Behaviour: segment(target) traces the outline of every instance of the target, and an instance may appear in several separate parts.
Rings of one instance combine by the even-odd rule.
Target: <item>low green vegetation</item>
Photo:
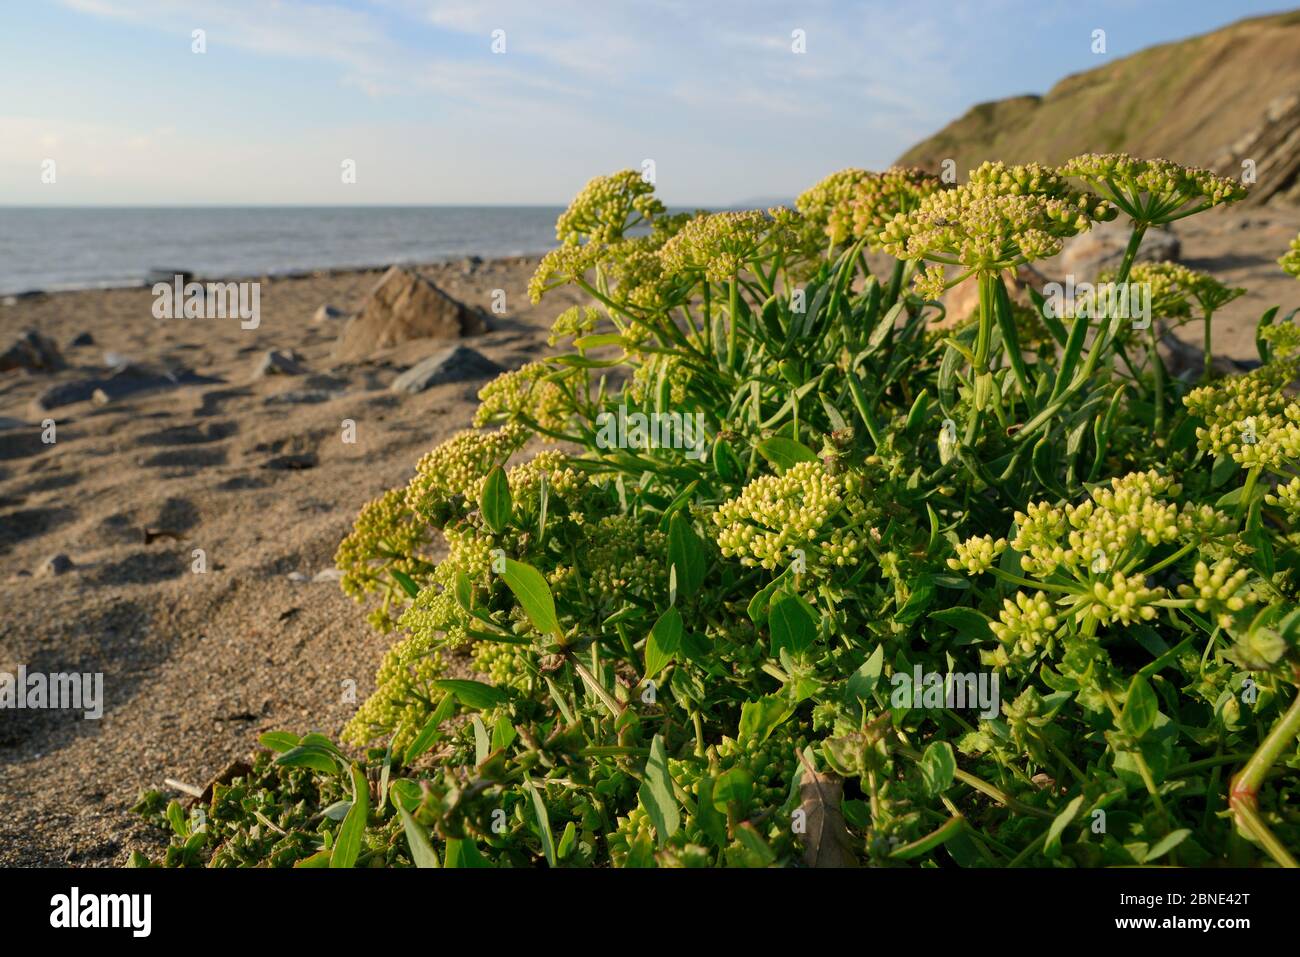
[[[319,735],[269,734],[255,766],[188,811],[147,794],[140,805],[175,834],[164,864],[339,866],[924,866],[1287,865],[1300,848],[1298,647],[1300,643],[1300,407],[1286,391],[1300,372],[1300,330],[1272,309],[1259,322],[1260,367],[1237,377],[1185,382],[1163,368],[1153,328],[1209,315],[1236,292],[1190,269],[1133,265],[1146,228],[1243,198],[1238,183],[1159,161],[1084,155],[1058,168],[985,164],[956,188],[913,170],[840,171],[801,195],[795,209],[670,216],[636,172],[592,180],[556,224],[561,245],[542,260],[531,294],[574,284],[591,300],[556,317],[552,339],[562,353],[503,375],[483,389],[475,425],[426,454],[411,482],[367,505],[337,553],[345,587],[393,640],[369,697],[335,743]],[[1098,297],[1087,310],[1018,303],[1006,282],[1017,266],[1057,254],[1066,239],[1119,216],[1131,221],[1133,240],[1111,281],[1155,286],[1147,323]],[[979,309],[946,322],[938,296],[962,280],[978,283]],[[873,275],[868,250],[893,258]],[[1296,272],[1300,239],[1282,264]]]

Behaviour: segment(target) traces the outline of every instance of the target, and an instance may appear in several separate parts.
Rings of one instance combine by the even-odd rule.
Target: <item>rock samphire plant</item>
[[[530,288],[534,299],[563,284],[581,288],[589,302],[556,316],[551,343],[561,350],[485,386],[475,424],[426,454],[411,482],[367,505],[337,555],[345,590],[372,607],[371,620],[392,642],[367,699],[337,742],[317,734],[270,733],[252,770],[214,787],[210,802],[189,811],[148,794],[142,804],[176,832],[167,864],[323,866],[900,866],[1294,865],[1300,837],[1297,665],[1300,660],[1300,407],[1287,390],[1300,371],[1300,331],[1273,309],[1259,321],[1259,367],[1244,375],[1190,382],[1166,372],[1145,325],[1098,300],[1087,309],[1050,310],[1009,290],[1008,275],[1101,221],[1127,216],[1134,236],[1112,281],[1153,285],[1151,327],[1211,315],[1235,292],[1185,269],[1134,264],[1146,228],[1242,198],[1241,186],[1202,171],[1122,156],[1082,156],[1058,168],[987,163],[954,188],[916,170],[840,171],[801,195],[793,209],[671,215],[634,171],[593,179],[564,214]],[[974,315],[946,317],[938,295],[967,278],[979,285]]]

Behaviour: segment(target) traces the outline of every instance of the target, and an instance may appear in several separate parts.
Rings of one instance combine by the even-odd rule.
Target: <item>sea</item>
[[[397,263],[434,263],[475,255],[490,258],[542,253],[555,245],[554,223],[562,207],[485,207],[425,206],[417,207],[57,207],[0,207],[0,296],[27,292],[143,285],[166,273],[187,272],[202,278],[240,279],[321,269],[381,267]]]

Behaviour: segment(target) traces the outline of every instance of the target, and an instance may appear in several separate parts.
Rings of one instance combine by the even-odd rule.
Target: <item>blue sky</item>
[[[0,204],[245,204],[564,203],[591,176],[653,160],[660,193],[671,204],[723,205],[752,198],[791,196],[828,172],[851,165],[879,168],[978,101],[1046,90],[1061,78],[1151,45],[1209,30],[1240,18],[1287,8],[1277,2],[1177,0],[990,2],[777,2],[770,0],[512,0],[30,0],[0,4]],[[1095,29],[1106,30],[1106,54],[1090,50]],[[42,163],[55,160],[55,183],[41,183]],[[206,53],[191,52],[195,29],[205,30]],[[343,161],[355,161],[356,183],[342,183]],[[806,53],[791,50],[795,30],[804,31]],[[505,52],[492,50],[495,30],[504,31]]]

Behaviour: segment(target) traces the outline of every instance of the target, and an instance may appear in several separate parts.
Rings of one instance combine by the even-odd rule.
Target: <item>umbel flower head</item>
[[[809,567],[854,564],[863,550],[862,530],[833,527],[832,519],[843,511],[859,516],[865,508],[860,495],[849,490],[846,474],[832,475],[820,461],[800,462],[780,475],[763,476],[748,484],[739,496],[720,505],[712,519],[718,527],[717,542],[723,556],[738,558],[742,564],[772,569],[791,563],[797,549],[805,551]]]
[[[1202,419],[1206,425],[1197,428],[1197,444],[1200,449],[1210,455],[1231,455],[1243,468],[1258,465],[1275,466],[1300,454],[1300,408],[1285,392],[1300,370],[1300,361],[1289,355],[1274,360],[1246,374],[1232,377],[1195,389],[1184,398],[1184,404],[1192,414]],[[1280,330],[1296,328],[1288,325],[1276,327]]]
[[[960,570],[972,575],[978,575],[988,570],[1005,550],[1008,542],[1004,539],[994,540],[990,535],[974,537],[956,545],[956,557],[947,559],[948,566],[953,570]]]
[[[1032,503],[1015,517],[1018,533],[1011,546],[1021,553],[1022,569],[1043,581],[1059,569],[1090,586],[1099,582],[1121,595],[1139,587],[1132,582],[1115,580],[1116,572],[1124,572],[1153,548],[1187,538],[1223,534],[1232,527],[1231,519],[1210,509],[1207,513],[1187,503],[1181,508],[1172,501],[1182,490],[1172,478],[1151,471],[1130,473],[1093,489],[1090,498],[1080,503],[1057,506],[1047,502]]]
[[[548,341],[549,345],[554,346],[562,339],[576,339],[589,334],[595,330],[601,318],[599,310],[593,307],[575,305],[561,312],[553,321]]]
[[[437,522],[440,515],[453,498],[466,495],[471,485],[495,465],[504,463],[515,452],[522,448],[530,435],[525,427],[517,423],[510,423],[495,431],[466,430],[459,432],[423,456],[417,464],[416,473],[404,491],[404,504],[410,511],[426,520]]]
[[[652,310],[667,307],[669,290],[659,252],[665,243],[693,218],[688,212],[669,215],[659,215],[651,223],[649,234],[621,238],[614,242],[590,242],[580,245],[562,245],[544,255],[530,281],[528,290],[531,301],[538,303],[547,291],[565,284],[582,282],[587,273],[598,268],[605,279],[607,295],[621,304]]]
[[[1232,557],[1225,557],[1210,567],[1203,560],[1195,564],[1192,583],[1179,586],[1179,593],[1186,598],[1193,598],[1196,611],[1212,615],[1219,626],[1226,630],[1232,623],[1232,616],[1256,600],[1252,591],[1245,586],[1251,574],[1248,569],[1240,567]]]
[[[1291,241],[1289,250],[1278,260],[1279,264],[1286,273],[1300,279],[1300,234]]]
[[[425,556],[429,542],[428,526],[415,518],[407,504],[405,488],[395,488],[367,503],[357,516],[352,530],[339,545],[334,558],[335,566],[343,572],[341,586],[345,593],[359,602],[369,593],[385,589],[392,580],[388,573],[390,568],[409,575],[425,567],[428,560]],[[396,623],[388,612],[389,603],[385,602],[384,606],[371,616],[371,623],[380,630],[390,630]]]
[[[1143,285],[1149,286],[1152,316],[1173,319],[1191,318],[1193,305],[1199,308],[1202,315],[1212,314],[1229,302],[1245,294],[1245,289],[1227,286],[1211,275],[1191,269],[1177,262],[1133,262],[1128,277],[1128,287]],[[1101,273],[1096,291],[1075,303],[1076,314],[1085,308],[1092,308],[1096,300],[1105,295],[1102,287],[1118,278],[1115,269]]]
[[[733,278],[753,262],[797,242],[795,223],[789,210],[773,209],[766,214],[759,210],[716,213],[697,216],[688,222],[664,244],[659,254],[665,273],[679,275],[703,275],[709,282],[724,282]]]
[[[523,420],[533,423],[545,430],[557,431],[564,427],[572,410],[567,396],[556,380],[564,371],[540,361],[528,363],[515,370],[506,371],[484,386],[478,394],[480,405],[475,415],[475,426],[480,427],[493,423]]]
[[[1238,201],[1246,197],[1247,189],[1236,180],[1219,176],[1205,169],[1184,166],[1164,159],[1137,159],[1125,153],[1096,154],[1090,153],[1074,157],[1059,168],[1062,174],[1084,180],[1092,188],[1113,202],[1136,222],[1148,225],[1165,224],[1219,205]]]
[[[1039,590],[1032,595],[1018,591],[1013,598],[1004,599],[1003,607],[997,621],[990,622],[990,629],[999,642],[999,647],[980,652],[984,664],[996,667],[1014,667],[1030,662],[1041,653],[1051,651],[1059,621],[1056,610],[1046,595]]]
[[[556,221],[556,238],[562,245],[578,245],[586,243],[613,243],[621,240],[629,230],[642,223],[651,221],[665,211],[665,206],[653,195],[655,187],[636,171],[628,169],[610,175],[595,177],[587,183]]]
[[[532,302],[538,302],[547,290],[579,279],[592,269],[608,260],[613,250],[625,242],[626,234],[638,226],[654,225],[667,208],[653,195],[655,186],[634,170],[627,169],[610,175],[595,177],[586,184],[556,221],[556,236],[560,246],[546,254],[530,281],[528,291]]]
[[[918,169],[901,167],[893,167],[883,172],[875,172],[852,168],[833,173],[799,196],[794,204],[809,226],[826,237],[832,247],[851,239],[865,239],[870,247],[878,245],[880,232],[896,214],[916,209],[923,198],[944,188],[939,178]]]
[[[1117,214],[1112,206],[1095,196],[1071,189],[1063,176],[1036,164],[1012,167],[1002,163],[986,163],[970,174],[969,182],[950,190],[935,192],[923,198],[914,211],[897,214],[880,233],[881,247],[897,258],[928,261],[937,264],[917,276],[917,290],[935,299],[945,284],[944,265],[959,266],[968,271],[995,272],[1058,254],[1067,238],[1088,230],[1094,222],[1111,219]]]

